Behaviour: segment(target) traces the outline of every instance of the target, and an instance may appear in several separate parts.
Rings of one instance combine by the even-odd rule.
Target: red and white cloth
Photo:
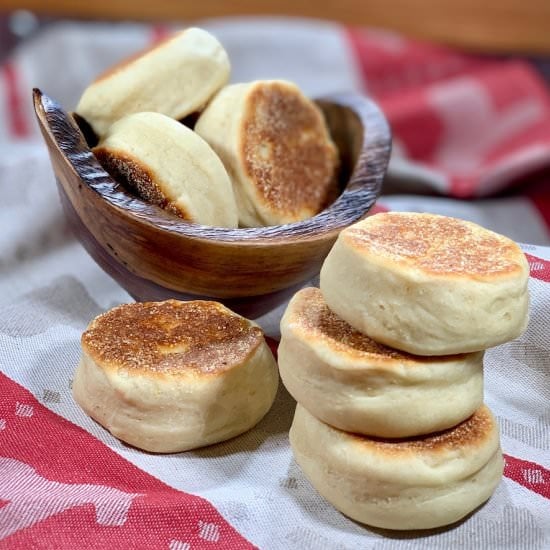
[[[141,25],[58,24],[21,45],[0,72],[0,548],[164,548],[172,550],[258,547],[268,549],[465,549],[550,549],[550,247],[550,176],[541,171],[550,167],[550,90],[528,63],[470,56],[376,31],[350,29],[313,20],[249,19],[207,20],[201,25],[215,33],[227,48],[233,64],[233,82],[261,78],[288,78],[298,83],[311,97],[351,89],[371,94],[382,104],[396,136],[388,183],[380,208],[437,212],[470,219],[522,242],[531,264],[531,320],[527,333],[516,341],[487,351],[485,365],[486,401],[499,418],[506,461],[505,478],[490,501],[458,527],[415,536],[381,533],[346,519],[316,494],[293,461],[287,435],[295,404],[282,387],[269,415],[248,434],[203,450],[167,456],[151,455],[125,446],[92,421],[71,400],[71,376],[79,357],[79,336],[91,318],[114,305],[131,299],[92,262],[67,229],[58,203],[52,170],[34,121],[30,91],[35,85],[71,110],[84,87],[97,73],[125,56],[161,38],[168,29]],[[259,321],[268,334],[277,337],[280,308]]]

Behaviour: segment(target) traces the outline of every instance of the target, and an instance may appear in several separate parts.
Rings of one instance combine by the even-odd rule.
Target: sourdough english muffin
[[[356,329],[389,346],[420,355],[439,355],[477,351],[514,339],[525,330],[528,320],[528,263],[519,246],[510,239],[467,221],[431,214],[389,212],[372,216],[343,230],[321,268],[320,288],[329,307]]]
[[[217,39],[206,31],[196,28],[190,28],[176,34],[157,45],[115,66],[97,78],[85,91],[76,108],[76,112],[89,123],[98,136],[102,136],[115,121],[129,114],[144,111],[159,112],[176,119],[180,119],[204,106],[213,94],[227,82],[230,70],[230,64],[227,54]]]
[[[380,528],[400,530],[428,529],[451,524],[461,519],[489,498],[501,480],[503,469],[503,460],[496,421],[487,407],[483,406],[464,422],[449,430],[419,438],[396,440],[377,439],[340,431],[318,420],[298,404],[290,433],[290,441],[296,461],[317,491],[340,511],[356,521]]]
[[[483,352],[441,357],[423,357],[410,355],[381,345],[354,329],[330,310],[324,301],[319,289],[307,288],[300,291],[292,298],[281,321],[281,340],[278,353],[278,362],[282,381],[289,392],[300,404],[319,419],[341,430],[389,438],[397,438],[440,431],[460,423],[483,404]]]
[[[301,220],[316,214],[337,197],[337,149],[331,139],[320,109],[291,82],[273,80],[231,85],[224,88],[214,97],[197,121],[194,130],[207,141],[221,158],[231,178],[237,199],[240,224],[246,226],[276,225]]]
[[[230,180],[221,161],[204,140],[182,124],[162,114],[153,112],[144,112],[130,115],[114,123],[93,151],[102,166],[117,180],[146,200],[161,207],[186,220],[210,226],[227,227],[236,227],[238,223],[237,210]]]
[[[182,302],[170,300],[163,302],[135,303],[118,306],[94,319],[82,336],[82,357],[74,377],[73,392],[76,402],[93,418],[118,438],[134,446],[148,451],[166,453],[183,451],[226,440],[250,429],[265,415],[273,403],[278,383],[277,365],[259,327],[216,302],[200,301]]]

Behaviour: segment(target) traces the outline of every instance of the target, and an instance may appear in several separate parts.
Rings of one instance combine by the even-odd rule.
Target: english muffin
[[[468,419],[454,428],[439,433],[413,439],[393,440],[378,439],[340,431],[318,420],[298,404],[290,433],[290,441],[296,461],[317,491],[342,513],[359,522],[384,529],[407,530],[435,528],[453,523],[466,516],[490,497],[501,480],[503,469],[503,460],[496,421],[487,407],[483,406]]]
[[[227,227],[236,227],[238,223],[237,210],[230,180],[221,161],[206,142],[186,126],[162,114],[153,112],[131,114],[113,124],[93,151],[100,163],[113,177],[147,201],[157,205],[186,220],[210,226]]]
[[[138,448],[157,453],[169,453],[189,450],[229,439],[250,429],[265,415],[272,405],[278,385],[277,365],[259,327],[216,302],[200,301],[182,302],[170,300],[163,302],[134,303],[118,306],[94,319],[82,336],[82,357],[74,377],[73,388],[74,398],[84,411],[118,438]]]
[[[334,200],[337,194],[337,177],[338,155],[320,109],[291,82],[273,80],[231,85],[224,88],[217,94],[202,113],[195,126],[195,131],[207,141],[221,158],[231,178],[237,199],[240,224],[246,226],[275,225],[298,221],[313,216]]]
[[[281,340],[278,353],[278,362],[282,381],[289,392],[299,403],[320,420],[342,430],[387,438],[399,438],[438,431],[454,426],[469,417],[483,403],[483,352],[439,357],[414,356],[379,344],[353,328],[329,309],[323,299],[319,289],[307,288],[298,292],[290,302],[281,321]]]
[[[76,112],[88,122],[100,138],[114,122],[129,114],[147,111],[159,112],[176,119],[180,119],[204,106],[214,93],[226,83],[229,77],[230,65],[227,54],[217,39],[206,31],[196,28],[190,28],[180,32],[149,49],[117,65],[98,77],[84,92],[76,108]]]
[[[344,229],[321,268],[320,287],[329,308],[355,328],[381,343],[418,355],[442,355],[478,351],[517,338],[525,329],[528,322],[528,263],[519,246],[512,240],[467,221],[431,214],[390,212],[375,215]]]

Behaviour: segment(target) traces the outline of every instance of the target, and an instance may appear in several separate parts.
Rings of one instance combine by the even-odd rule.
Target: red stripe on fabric
[[[369,215],[374,215],[380,213],[389,212],[390,210],[389,208],[384,205],[377,202],[371,209],[369,212]]]
[[[7,114],[7,122],[10,132],[13,137],[24,138],[30,134],[30,128],[24,115],[23,104],[23,97],[19,85],[19,76],[16,66],[10,62],[6,62],[2,67],[2,76],[5,83],[6,99],[5,107]]]
[[[200,497],[176,490],[129,462],[84,430],[46,408],[26,389],[0,372],[0,500],[5,503],[0,508],[0,547],[15,550],[31,548],[81,548],[84,540],[97,549],[130,548],[216,548],[245,549],[254,547],[232,527],[209,502]],[[183,478],[190,474],[182,469],[180,473]]]
[[[511,60],[494,66],[500,70],[487,73],[487,78],[484,83],[492,91],[491,98],[493,107],[500,113],[504,110],[522,100],[528,98],[532,101],[536,101],[541,104],[544,113],[548,114],[550,110],[550,96],[547,87],[543,78],[529,62],[521,60]]]
[[[507,455],[504,455],[505,462],[504,475],[519,484],[531,491],[536,493],[550,500],[550,471],[543,467],[535,463]]]
[[[151,26],[150,37],[150,42],[151,46],[157,45],[167,38],[172,34],[170,30],[167,26],[159,24]]]
[[[548,152],[550,148],[550,94],[540,86],[540,78],[526,62],[495,62],[461,76],[462,78],[434,87],[429,92],[431,105],[444,123],[444,138],[438,145],[438,156],[420,160],[436,163],[452,177],[451,195],[461,198],[484,194],[483,183],[499,177],[502,182],[501,187],[509,186],[542,166],[548,166]],[[492,182],[489,190],[493,192],[500,188]]]
[[[525,255],[528,261],[530,268],[530,276],[539,280],[546,282],[550,282],[550,261],[531,255],[526,253]]]
[[[445,134],[445,127],[442,120],[429,103],[424,88],[420,87],[402,93],[379,99],[380,106],[387,117],[393,132],[400,144],[406,151],[408,157],[430,163]]]
[[[346,37],[360,69],[366,86],[371,94],[377,97],[386,97],[395,93],[399,94],[404,91],[447,79],[456,75],[474,70],[491,62],[489,58],[463,54],[445,47],[421,41],[405,38],[392,32],[353,27],[345,28]]]
[[[528,63],[521,61],[503,61],[495,58],[467,55],[443,47],[401,37],[392,33],[354,27],[346,29],[346,37],[368,93],[377,99],[390,123],[396,142],[405,149],[408,157],[446,175],[449,182],[449,194],[461,199],[494,192],[511,185],[532,172],[548,165],[548,152],[550,148],[550,95],[542,80]],[[496,178],[503,180],[500,187]],[[514,161],[507,165],[508,158]]]

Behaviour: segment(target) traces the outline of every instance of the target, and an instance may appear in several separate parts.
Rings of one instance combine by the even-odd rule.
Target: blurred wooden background
[[[104,0],[0,0],[0,10],[27,9],[41,15],[84,18],[189,21],[200,18],[233,15],[288,15],[314,17],[334,20],[353,25],[366,25],[395,30],[409,36],[422,38],[484,52],[550,53],[550,0],[226,0]]]

